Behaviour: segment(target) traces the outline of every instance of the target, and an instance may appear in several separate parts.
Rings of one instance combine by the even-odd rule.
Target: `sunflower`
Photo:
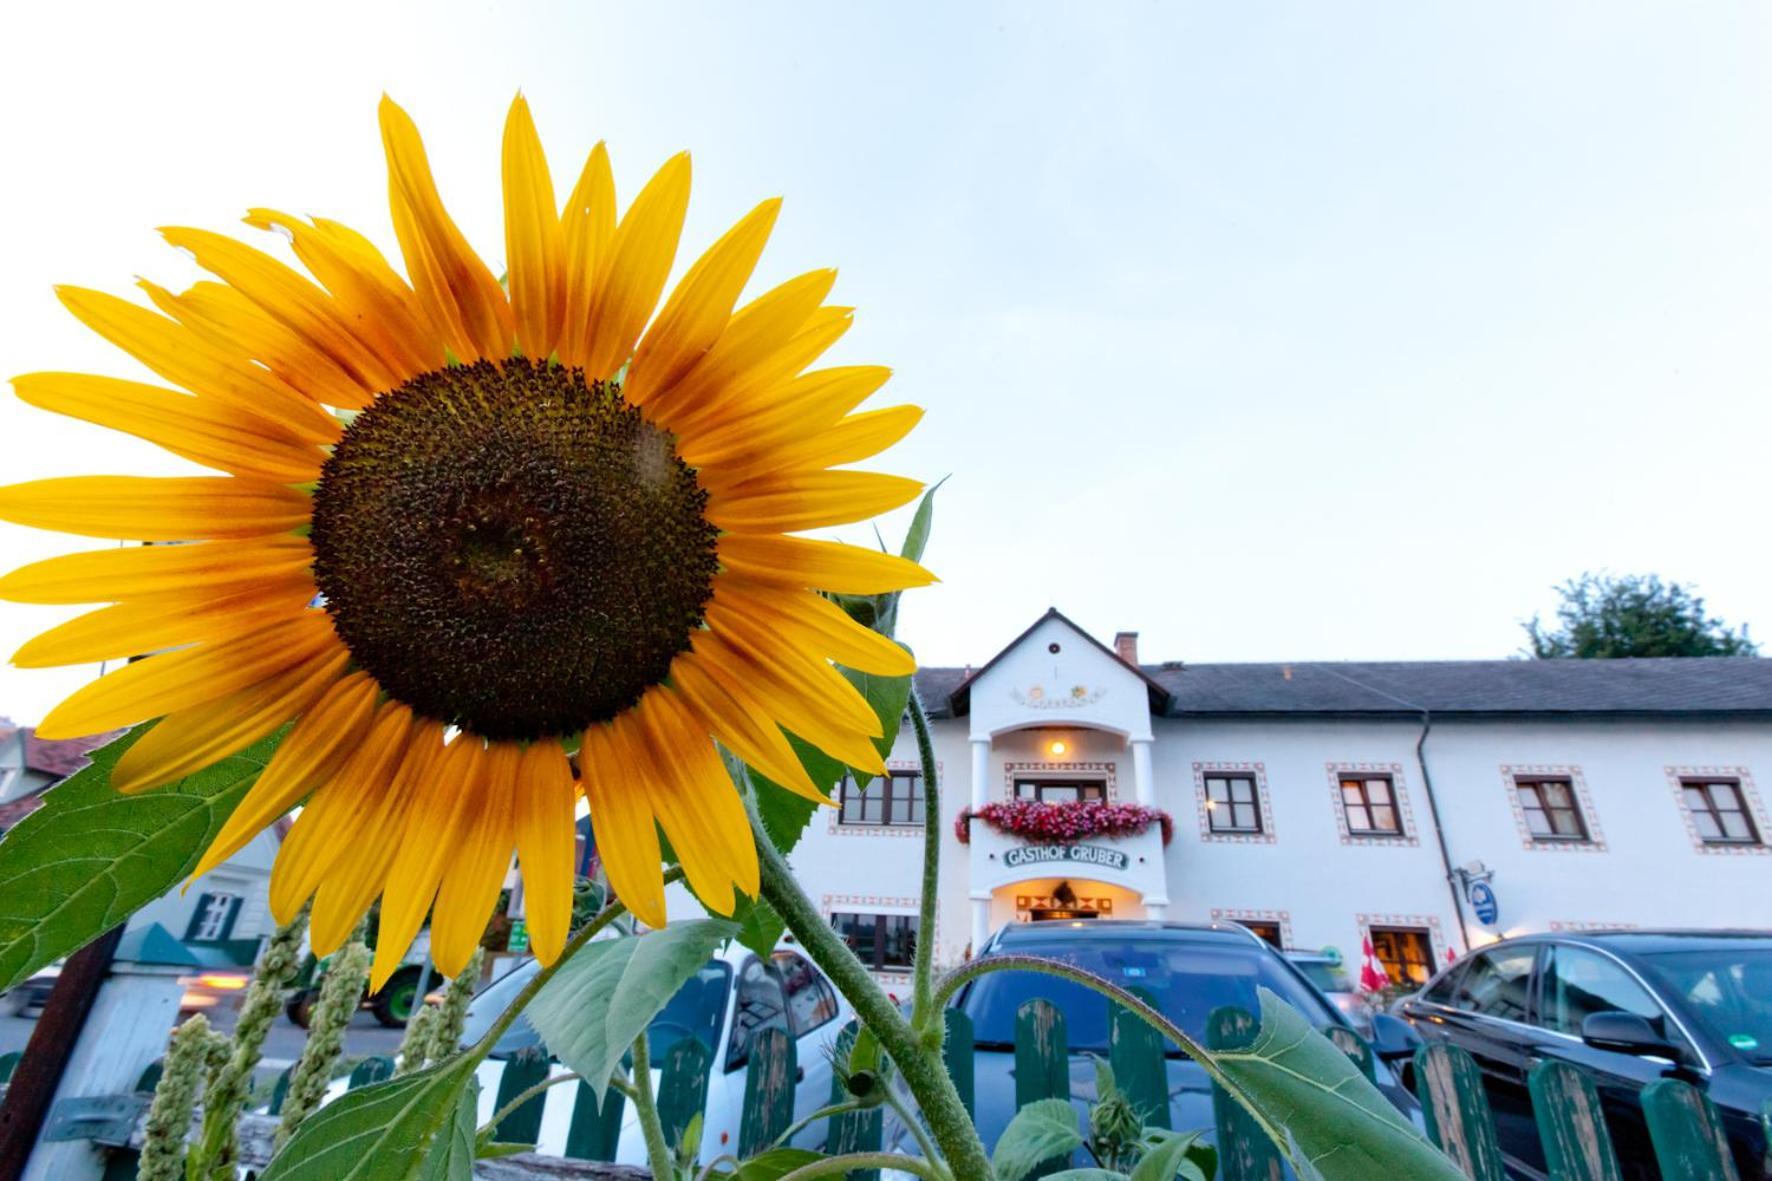
[[[779,200],[762,202],[705,251],[662,301],[687,213],[689,156],[670,158],[619,216],[607,151],[594,148],[561,212],[530,113],[521,95],[511,106],[501,149],[508,279],[500,282],[443,208],[414,122],[389,99],[379,109],[403,277],[366,238],[334,221],[254,208],[246,224],[282,233],[308,274],[224,235],[181,227],[162,232],[214,277],[178,293],[142,282],[154,309],[88,289],[58,290],[71,313],[178,389],[77,373],[36,373],[14,380],[25,402],[142,437],[222,475],[58,478],[0,488],[0,517],[24,525],[151,544],[54,557],[0,577],[0,597],[26,603],[108,603],[27,642],[14,661],[29,668],[149,654],[74,692],[38,728],[45,737],[73,737],[160,718],[116,763],[115,786],[134,793],[183,777],[293,722],[267,766],[200,860],[200,876],[304,800],[270,879],[273,914],[287,922],[312,898],[312,940],[321,954],[338,947],[379,896],[378,988],[431,914],[435,963],[452,975],[469,961],[516,854],[537,956],[556,958],[570,923],[576,796],[585,797],[613,889],[646,924],[665,922],[660,830],[701,902],[721,914],[759,886],[755,847],[716,742],[788,789],[828,804],[788,744],[787,731],[854,768],[881,773],[879,719],[832,663],[887,676],[911,672],[911,658],[818,592],[876,594],[931,582],[923,568],[896,557],[795,533],[862,520],[913,499],[918,482],[846,467],[899,441],[922,415],[911,405],[856,411],[889,375],[875,365],[808,369],[849,327],[852,309],[826,305],[835,272],[808,272],[735,308],[777,218]]]

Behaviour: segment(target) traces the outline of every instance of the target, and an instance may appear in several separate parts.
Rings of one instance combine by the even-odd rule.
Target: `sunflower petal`
[[[733,308],[754,270],[778,216],[782,201],[778,197],[761,203],[735,225],[696,262],[674,290],[636,350],[623,394],[634,405],[644,405],[652,395],[670,385],[713,347],[730,320]]]
[[[278,483],[299,483],[317,479],[324,456],[316,447],[300,442],[257,414],[218,400],[192,396],[124,380],[73,373],[33,373],[12,379],[17,397],[31,405],[134,435],[203,466]]]
[[[526,101],[520,93],[511,105],[504,132],[502,167],[505,209],[506,258],[509,271],[509,287],[518,341],[525,356],[544,361],[553,351],[565,313],[566,286],[565,241],[548,166]]]
[[[837,593],[871,595],[928,585],[938,580],[920,565],[899,556],[837,542],[785,536],[727,534],[718,540],[720,560],[725,567],[744,576]]]
[[[706,632],[696,636],[695,653],[703,659],[703,668],[736,700],[754,702],[757,714],[773,717],[786,729],[848,766],[872,773],[884,773],[884,762],[866,734],[833,720],[824,702],[829,695],[801,674],[764,660],[719,636]]]
[[[809,799],[828,803],[824,794],[817,789],[779,727],[751,699],[730,694],[704,667],[701,659],[693,652],[679,656],[672,666],[671,679],[679,690],[687,707],[700,718],[709,731],[749,765],[779,784]]]
[[[209,845],[191,876],[193,880],[238,852],[258,832],[288,812],[311,791],[328,781],[360,746],[375,717],[378,688],[366,672],[354,672],[334,683],[280,744],[267,767]]]
[[[82,687],[52,710],[37,729],[44,738],[72,738],[118,728],[239,693],[284,670],[341,646],[324,611],[313,611],[244,636],[160,654],[127,665]]]
[[[435,325],[452,330],[449,337],[462,361],[483,358],[501,360],[510,354],[514,333],[510,306],[494,275],[476,254],[442,205],[416,125],[400,107],[384,96],[380,108],[382,136],[389,169],[391,210],[396,233],[419,301]]]
[[[312,507],[308,494],[292,487],[236,477],[118,477],[64,477],[0,487],[0,519],[33,527],[96,537],[150,541],[180,541],[208,538],[226,539],[285,533],[306,524]]]
[[[908,503],[923,490],[921,481],[888,474],[849,470],[838,470],[763,477],[710,497],[706,519],[724,530],[758,532],[789,532],[864,520]]]
[[[822,686],[821,712],[872,739],[883,736],[879,717],[860,694],[803,635],[776,633],[766,620],[735,608],[733,601],[717,593],[707,609],[707,624],[720,638],[775,675],[781,682],[800,684],[805,692],[816,692]]]
[[[302,572],[289,580],[251,589],[239,595],[195,604],[177,600],[150,600],[122,603],[89,612],[47,631],[26,642],[13,656],[14,665],[23,669],[98,662],[144,655],[205,640],[223,639],[297,616],[316,593],[312,579]]]
[[[187,545],[131,546],[64,555],[30,564],[0,576],[0,599],[34,604],[64,604],[139,599],[175,599],[194,603],[244,593],[265,584],[298,576],[312,565],[312,552],[305,538],[281,535],[238,541],[218,541]]]
[[[481,740],[462,732],[435,759],[430,783],[417,793],[405,811],[405,839],[397,851],[384,888],[377,951],[371,974],[371,991],[379,990],[397,969],[433,903],[446,868],[460,853],[471,811],[469,805],[480,789],[477,785],[485,769]]]
[[[637,918],[653,928],[665,926],[666,918],[660,848],[652,808],[631,760],[606,723],[587,728],[581,746],[582,779],[599,852],[614,892]]]
[[[843,666],[883,676],[908,676],[916,671],[916,661],[906,649],[885,636],[859,624],[834,602],[807,591],[784,592],[765,586],[748,586],[737,578],[721,579],[716,594],[734,602],[753,619],[766,620]]]
[[[592,150],[562,214],[567,290],[564,316],[558,346],[563,361],[570,365],[582,365],[588,344],[584,329],[589,323],[599,271],[606,260],[616,227],[616,198],[607,149],[600,141]]]
[[[575,791],[569,763],[557,744],[545,741],[533,743],[524,750],[513,798],[513,822],[524,891],[525,907],[535,954],[544,965],[552,963],[562,951],[570,925],[573,895],[575,836]]]
[[[669,690],[650,693],[633,712],[643,724],[660,777],[656,788],[661,805],[656,809],[660,823],[688,874],[692,862],[705,865],[704,874],[717,869],[720,890],[713,896],[697,891],[699,898],[721,914],[731,914],[732,886],[754,897],[758,893],[759,871],[755,847],[743,803],[714,745]]]
[[[516,789],[520,749],[513,743],[492,743],[480,757],[480,773],[469,781],[470,800],[448,872],[442,875],[432,922],[432,956],[440,972],[449,978],[459,974],[465,967],[482,938],[512,860],[514,837],[512,825],[512,797]]]
[[[822,369],[798,377],[772,390],[768,401],[756,405],[749,413],[728,417],[719,428],[702,431],[680,449],[684,460],[692,465],[726,467],[747,457],[761,457],[763,462],[774,464],[774,454],[785,446],[813,441],[886,383],[893,371],[883,366],[848,366]]]
[[[687,152],[669,159],[644,187],[617,227],[605,265],[600,265],[596,293],[583,323],[566,326],[571,355],[579,357],[587,379],[607,380],[631,357],[635,344],[658,302],[673,263],[687,209],[691,170]]]

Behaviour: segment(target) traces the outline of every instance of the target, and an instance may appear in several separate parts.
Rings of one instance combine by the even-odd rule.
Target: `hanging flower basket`
[[[1028,800],[990,803],[979,809],[966,808],[956,819],[955,832],[961,843],[969,843],[971,823],[975,818],[984,821],[1000,831],[1036,842],[1053,843],[1102,836],[1119,838],[1141,834],[1153,823],[1160,824],[1163,844],[1167,845],[1173,837],[1173,822],[1168,813],[1156,808],[1134,803],[1091,801],[1057,803]]]

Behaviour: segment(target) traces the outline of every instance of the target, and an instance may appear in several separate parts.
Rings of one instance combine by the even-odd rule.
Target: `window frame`
[[[869,970],[877,972],[907,972],[913,969],[917,941],[920,937],[920,915],[916,913],[832,910],[827,917],[833,928]],[[873,946],[870,954],[864,954],[864,948],[857,946],[836,923],[842,917],[873,918]],[[886,950],[889,939],[888,928],[897,919],[898,925],[909,929],[911,941],[909,955],[903,963],[886,962]]]
[[[1407,834],[1398,794],[1396,776],[1391,772],[1342,771],[1337,773],[1337,798],[1350,837],[1387,840],[1405,838]],[[1389,799],[1383,806],[1390,808],[1393,824],[1393,828],[1370,827],[1374,809],[1368,785],[1375,780],[1382,780],[1386,785]],[[1368,827],[1356,827],[1347,797],[1349,785],[1357,786],[1360,796],[1360,805],[1368,818]]]
[[[228,942],[231,938],[244,902],[244,895],[230,890],[211,890],[199,894],[188,923],[184,941],[208,944]],[[221,907],[215,935],[205,935],[204,931],[217,903]]]
[[[1512,790],[1526,829],[1527,840],[1535,844],[1582,845],[1596,845],[1591,824],[1585,813],[1575,776],[1568,774],[1542,773],[1513,773]],[[1552,808],[1546,805],[1543,790],[1546,784],[1558,784],[1568,792],[1568,808]],[[1573,834],[1557,833],[1551,816],[1557,811],[1567,811],[1574,821],[1577,831]],[[1544,817],[1551,832],[1540,833],[1533,830],[1531,816],[1535,810]],[[1521,793],[1531,791],[1535,806],[1528,806]]]
[[[1205,798],[1205,807],[1208,832],[1213,835],[1226,836],[1260,836],[1266,833],[1266,819],[1263,812],[1259,779],[1253,771],[1203,771],[1201,783]],[[1239,806],[1246,806],[1253,815],[1253,826],[1235,825],[1236,811]],[[1216,780],[1226,784],[1226,797],[1221,800],[1214,798],[1211,785]],[[1236,783],[1246,784],[1249,792],[1248,800],[1237,800],[1232,785]],[[1222,811],[1229,811],[1232,823],[1224,826],[1217,822]],[[1220,809],[1221,804],[1229,807]]]
[[[837,822],[841,827],[882,829],[889,828],[923,829],[927,822],[927,801],[922,786],[922,773],[920,768],[891,768],[885,776],[875,776],[876,783],[865,789],[859,787],[847,771],[839,781]],[[864,815],[869,802],[879,802],[881,819],[851,818],[849,812],[852,801]],[[905,803],[908,816],[921,813],[922,819],[893,820],[895,801]],[[900,779],[908,782],[898,791]]]
[[[1387,975],[1392,975],[1392,983],[1398,985],[1414,985],[1417,989],[1424,988],[1433,981],[1436,972],[1433,933],[1432,928],[1393,923],[1389,924],[1368,924],[1365,932],[1372,943],[1375,955],[1386,968]],[[1380,937],[1393,935],[1417,936],[1425,954],[1419,965],[1423,970],[1423,978],[1417,981],[1402,972],[1393,972],[1393,965],[1379,953]],[[1397,960],[1398,965],[1407,965],[1412,962],[1405,957]]]
[[[1763,846],[1765,842],[1741,779],[1734,776],[1702,776],[1680,775],[1681,801],[1701,845],[1713,847],[1748,847]],[[1731,811],[1739,816],[1748,831],[1745,837],[1705,836],[1698,826],[1700,814],[1709,816],[1719,835],[1727,832],[1721,818],[1725,810],[1718,808],[1713,788],[1726,787],[1732,794],[1735,806]],[[1705,805],[1702,811],[1694,808],[1688,795],[1689,791],[1697,791],[1704,797]]]
[[[1068,778],[1049,774],[1045,775],[1018,775],[1011,778],[1010,792],[1012,801],[1028,800],[1045,803],[1094,802],[1108,802],[1108,780],[1104,777],[1082,776]],[[1044,793],[1047,788],[1076,790],[1079,798],[1074,801],[1046,800]],[[1034,795],[1024,797],[1022,790],[1024,786],[1034,788]],[[1094,794],[1086,798],[1083,794],[1085,789],[1092,789]]]

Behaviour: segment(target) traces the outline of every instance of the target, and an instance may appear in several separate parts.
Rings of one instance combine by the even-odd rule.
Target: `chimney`
[[[1135,667],[1139,664],[1137,647],[1138,633],[1134,631],[1122,631],[1115,634],[1113,647],[1116,653],[1123,661]]]

